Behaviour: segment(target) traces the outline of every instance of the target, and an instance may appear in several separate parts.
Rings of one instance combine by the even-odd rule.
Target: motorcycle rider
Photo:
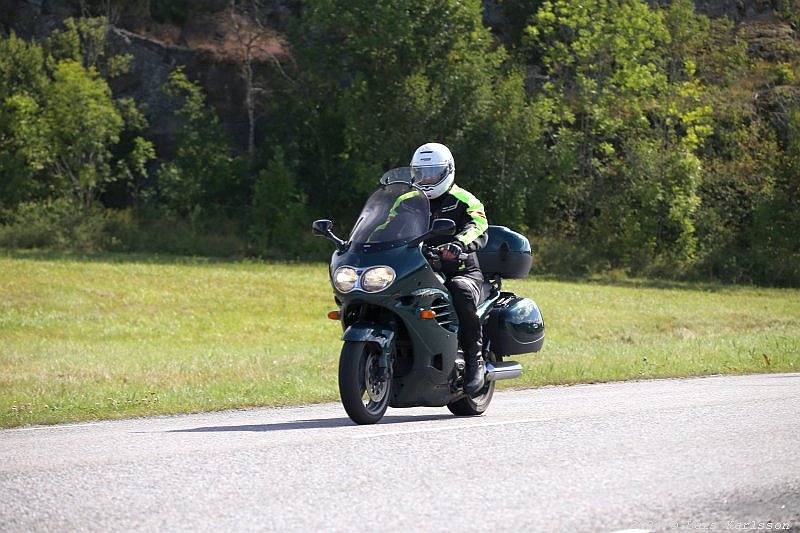
[[[488,223],[483,204],[471,193],[455,184],[455,168],[454,159],[448,147],[438,143],[426,143],[419,147],[412,156],[411,165],[412,182],[420,188],[429,199],[432,217],[452,219],[456,224],[456,233],[452,236],[436,237],[426,241],[427,245],[436,247],[441,251],[442,271],[447,279],[445,284],[452,296],[454,305],[459,321],[459,342],[464,354],[466,369],[464,389],[467,394],[474,394],[484,387],[485,365],[482,355],[482,330],[477,314],[477,307],[480,303],[483,275],[475,252],[483,248],[488,240]],[[467,254],[465,259],[458,258],[463,253]]]

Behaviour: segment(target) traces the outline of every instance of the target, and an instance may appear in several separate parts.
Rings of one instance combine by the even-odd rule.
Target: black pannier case
[[[495,307],[490,313],[485,326],[485,331],[491,343],[490,350],[496,354],[502,356],[538,352],[542,347],[544,342],[545,330],[543,318],[537,305],[532,299],[518,297],[512,293],[503,292]]]
[[[488,241],[485,247],[477,253],[479,263],[482,271],[487,277],[493,274],[498,274],[503,278],[523,278],[527,276],[530,270],[532,262],[531,246],[527,238],[520,234],[511,230],[507,227],[490,225],[488,229]]]

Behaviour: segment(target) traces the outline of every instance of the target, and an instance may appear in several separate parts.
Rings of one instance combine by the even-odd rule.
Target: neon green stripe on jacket
[[[467,206],[466,212],[471,218],[472,224],[468,224],[465,230],[456,235],[456,239],[466,246],[470,244],[487,231],[488,227],[488,220],[485,213],[483,204],[472,193],[455,185],[448,192]]]

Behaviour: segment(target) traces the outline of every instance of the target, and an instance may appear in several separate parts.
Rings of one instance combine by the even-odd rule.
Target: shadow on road
[[[166,431],[167,433],[220,432],[262,432],[332,428],[357,425],[346,417],[336,418],[316,419],[280,422],[281,423],[224,426],[215,426]],[[377,425],[381,425],[420,422],[455,418],[450,414],[439,414],[435,415],[411,416],[384,416]]]

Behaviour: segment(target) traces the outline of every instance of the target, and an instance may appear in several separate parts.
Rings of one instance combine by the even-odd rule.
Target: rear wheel
[[[483,414],[490,404],[495,388],[495,381],[486,381],[484,387],[473,396],[466,395],[460,399],[447,405],[448,409],[457,416],[475,416]],[[490,352],[489,356],[489,360],[493,362],[497,360],[494,354]]]
[[[378,364],[381,353],[380,347],[372,343],[346,341],[342,349],[339,365],[339,388],[341,401],[349,417],[358,424],[373,424],[380,420],[386,411],[391,393],[391,376],[379,378],[379,368]]]

